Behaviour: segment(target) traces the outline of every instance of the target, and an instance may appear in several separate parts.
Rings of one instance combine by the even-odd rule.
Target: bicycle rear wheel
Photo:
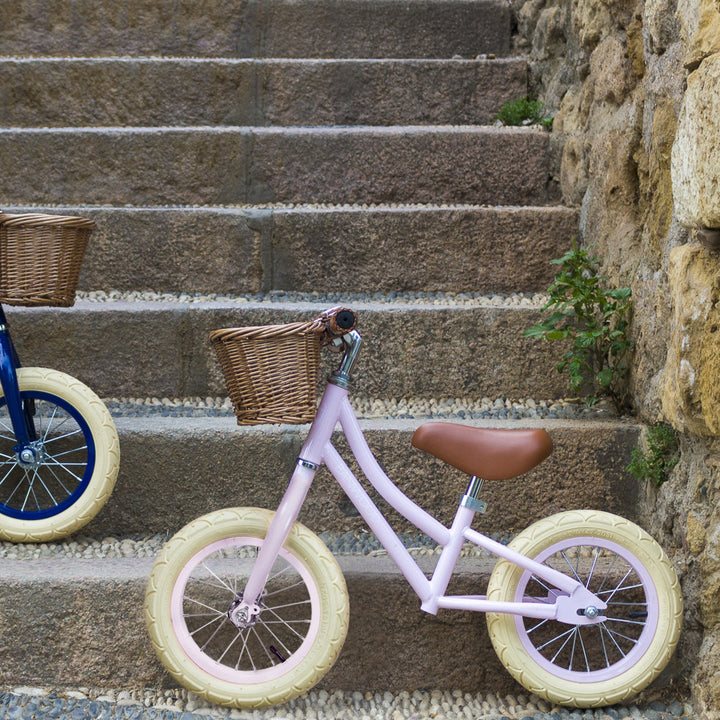
[[[669,660],[678,640],[682,618],[682,600],[678,579],[662,548],[643,530],[629,521],[607,513],[592,511],[573,511],[558,514],[535,523],[515,538],[510,547],[525,555],[565,573],[578,580],[608,605],[597,623],[570,625],[556,621],[493,613],[487,616],[489,634],[499,658],[511,674],[527,689],[553,702],[578,707],[595,707],[614,704],[635,695],[657,677]],[[508,601],[529,601],[552,603],[561,592],[525,570],[501,559],[493,571],[488,589],[488,599]]]
[[[16,449],[17,444],[4,396],[0,395],[0,538],[18,542],[41,542],[65,537],[89,522],[107,501],[113,489],[119,468],[119,442],[114,423],[106,407],[93,391],[71,376],[55,370],[39,368],[20,368],[17,373],[21,400],[35,429],[32,461],[22,461]]]
[[[333,665],[343,645],[348,625],[348,599],[345,581],[335,559],[321,540],[305,527],[296,522],[277,559],[259,601],[261,609],[258,618],[240,627],[229,618],[239,599],[274,514],[270,511],[251,508],[235,508],[214,512],[193,521],[170,540],[155,563],[148,584],[145,607],[147,627],[158,658],[182,685],[212,702],[230,706],[253,708],[285,702],[311,688]]]

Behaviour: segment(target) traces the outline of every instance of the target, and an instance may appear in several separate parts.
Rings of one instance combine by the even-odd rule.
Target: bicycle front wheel
[[[597,624],[575,625],[497,613],[488,614],[487,620],[490,637],[501,662],[526,689],[553,702],[578,707],[599,707],[623,701],[645,688],[666,666],[678,641],[682,618],[682,599],[678,579],[672,566],[661,547],[643,530],[628,520],[599,511],[570,511],[551,516],[532,525],[513,540],[510,547],[527,556],[563,572],[578,580],[608,606]],[[551,603],[562,593],[528,571],[502,559],[494,568],[488,588],[488,599],[507,601],[529,601]]]
[[[17,542],[43,542],[67,536],[89,522],[107,501],[113,489],[119,468],[119,443],[116,428],[107,408],[92,390],[76,379],[62,372],[41,368],[20,368],[17,373],[20,395],[26,414],[34,425],[33,460],[24,463],[18,455],[17,445],[5,398],[0,394],[0,538]]]
[[[335,662],[345,639],[348,622],[348,594],[339,565],[321,540],[301,524],[295,523],[273,567],[258,603],[262,609],[258,617],[242,628],[230,620],[231,610],[235,608],[273,517],[273,512],[252,508],[224,509],[198,518],[176,534],[165,547],[154,565],[148,584],[145,607],[147,627],[157,655],[173,676],[188,689],[212,702],[228,706],[255,708],[284,702],[313,687]]]

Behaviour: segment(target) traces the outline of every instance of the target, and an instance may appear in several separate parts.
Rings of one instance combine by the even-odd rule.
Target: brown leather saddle
[[[553,443],[547,432],[541,429],[496,429],[478,428],[453,423],[431,422],[418,427],[411,440],[414,446],[467,473],[486,480],[504,480],[524,474],[548,457],[553,449]]]

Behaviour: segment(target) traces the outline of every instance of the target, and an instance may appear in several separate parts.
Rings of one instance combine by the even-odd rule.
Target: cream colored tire
[[[347,632],[349,608],[346,584],[337,562],[320,538],[298,522],[293,525],[266,587],[263,608],[257,623],[246,629],[239,629],[227,619],[227,610],[241,593],[258,548],[266,534],[274,513],[256,508],[233,508],[214,512],[192,521],[169,541],[156,561],[147,586],[145,609],[148,632],[158,657],[176,680],[193,692],[214,703],[233,707],[254,708],[285,702],[313,687],[337,660]]]
[[[17,373],[20,392],[38,399],[37,404],[48,410],[42,421],[58,428],[56,436],[46,435],[48,426],[36,418],[35,423],[42,435],[47,457],[29,471],[20,468],[13,452],[14,437],[4,401],[0,418],[0,476],[3,480],[0,490],[0,538],[16,542],[43,542],[65,537],[87,524],[105,504],[113,490],[118,472],[120,456],[118,436],[112,417],[104,404],[92,390],[75,378],[56,370],[32,367],[19,368]],[[57,437],[68,434],[67,427],[79,428],[72,416],[73,411],[80,424],[87,425],[72,451],[54,452],[60,444],[76,441]],[[90,434],[94,448],[94,459],[81,447]],[[82,481],[73,487],[75,479],[70,472],[82,475]],[[63,485],[50,486],[59,479]],[[59,411],[52,417],[52,408]],[[18,489],[2,490],[4,486]]]
[[[517,536],[509,545],[516,551],[549,564],[589,583],[589,588],[608,604],[604,620],[596,625],[582,627],[498,613],[489,613],[487,619],[490,638],[501,662],[519,683],[531,692],[555,703],[579,707],[607,706],[627,700],[652,682],[668,663],[678,641],[682,619],[682,597],[676,573],[662,548],[643,530],[628,520],[601,511],[570,511],[555,515],[535,523]],[[553,594],[540,586],[524,569],[501,559],[493,571],[488,588],[488,598],[497,601],[519,601],[525,596],[550,598]]]

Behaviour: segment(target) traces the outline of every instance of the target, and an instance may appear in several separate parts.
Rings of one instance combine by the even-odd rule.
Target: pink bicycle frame
[[[344,491],[383,545],[420,599],[422,610],[435,615],[440,608],[507,613],[542,619],[555,619],[574,625],[588,625],[601,621],[606,604],[575,579],[526,557],[470,528],[475,511],[461,504],[449,529],[412,501],[394,485],[381,468],[367,444],[344,387],[330,383],[327,387],[284,496],[274,517],[243,595],[244,603],[254,605],[260,595],[274,561],[298,515],[318,467],[324,462]],[[463,546],[466,540],[525,569],[560,592],[551,592],[544,603],[536,599],[514,602],[491,601],[484,596],[445,596],[446,590]],[[361,469],[371,484],[390,505],[443,548],[432,576],[429,580],[332,444],[331,437],[338,422]]]

